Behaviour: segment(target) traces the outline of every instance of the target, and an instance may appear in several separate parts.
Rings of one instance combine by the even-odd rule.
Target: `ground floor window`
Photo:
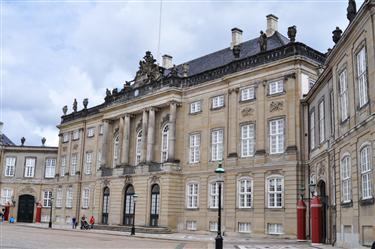
[[[267,226],[267,230],[268,234],[281,234],[283,233],[282,229],[283,230],[282,224],[270,223],[268,223]]]
[[[250,223],[246,223],[240,222],[238,224],[238,231],[241,233],[250,233]]]
[[[216,221],[210,221],[209,224],[209,228],[211,232],[217,232],[218,230],[218,225]]]
[[[197,222],[195,221],[186,221],[186,228],[187,230],[191,230],[193,231],[197,230]]]

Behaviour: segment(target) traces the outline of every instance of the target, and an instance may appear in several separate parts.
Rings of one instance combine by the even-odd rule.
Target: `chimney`
[[[3,122],[0,121],[0,145],[2,145],[2,136],[3,132],[2,134],[3,126]]]
[[[173,68],[172,59],[173,57],[169,55],[166,54],[162,56],[162,67],[166,68],[167,69],[171,68],[172,66]]]
[[[267,37],[269,37],[273,35],[278,29],[278,17],[272,14],[270,14],[266,16],[267,18],[267,26],[266,33]]]
[[[237,28],[233,28],[232,30],[231,28],[232,36],[232,41],[230,45],[231,49],[236,46],[242,43],[242,35],[243,31],[241,29]]]

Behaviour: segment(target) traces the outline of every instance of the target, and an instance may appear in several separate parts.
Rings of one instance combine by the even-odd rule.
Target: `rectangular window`
[[[72,188],[68,188],[67,190],[66,197],[66,207],[68,208],[72,208],[73,200],[73,190]]]
[[[103,135],[104,131],[104,127],[101,123],[101,125],[99,125],[99,135]]]
[[[367,77],[367,70],[366,51],[364,46],[358,53],[356,57],[357,59],[357,78],[358,82],[359,100],[359,107],[361,107],[365,105],[368,101]]]
[[[101,168],[100,167],[101,162],[102,158],[102,154],[101,151],[98,151],[97,158],[97,169]]]
[[[200,134],[191,134],[189,140],[189,163],[198,163],[200,160]]]
[[[224,95],[219,95],[221,96],[216,96],[212,98],[212,109],[219,108],[224,106]]]
[[[57,208],[61,208],[62,206],[63,191],[62,188],[58,188],[56,194],[56,201],[55,205]]]
[[[34,177],[35,171],[36,158],[26,158],[25,161],[25,177],[31,178]]]
[[[190,104],[190,113],[197,113],[201,111],[201,101],[197,101]]]
[[[63,142],[68,142],[69,140],[69,132],[67,132],[63,134]]]
[[[87,136],[90,137],[94,137],[95,133],[95,128],[93,127],[91,127],[87,129]]]
[[[79,138],[79,130],[74,130],[76,131],[73,131],[72,139],[74,140],[78,140]]]
[[[14,176],[15,170],[16,161],[16,157],[6,157],[5,175],[6,176]]]
[[[66,170],[66,156],[62,156],[61,158],[60,167],[60,177],[64,177]]]
[[[218,161],[222,160],[223,156],[223,129],[218,130],[212,131],[212,137],[211,135],[212,143],[212,161]]]
[[[241,157],[249,157],[254,155],[255,145],[255,125],[253,124],[248,124],[246,125],[242,125],[241,128]]]
[[[372,166],[370,152],[370,147],[366,145],[360,152],[361,175],[362,185],[362,199],[369,199],[373,197],[372,194]]]
[[[238,231],[241,233],[250,233],[251,226],[250,223],[246,223],[240,222],[238,224]]]
[[[210,221],[209,224],[209,228],[211,232],[217,232],[218,230],[218,223],[215,221]]]
[[[78,159],[78,155],[75,153],[76,154],[72,154],[71,158],[71,162],[70,175],[72,176],[76,174],[77,168]]]
[[[276,234],[281,234],[283,233],[283,229],[282,224],[272,224],[268,223],[267,226],[267,228],[268,234],[272,235],[273,234],[278,235]]]
[[[324,142],[325,138],[325,113],[324,100],[320,102],[318,107],[319,123],[319,141],[320,143]]]
[[[51,203],[52,193],[51,191],[44,191],[43,194],[43,207],[51,207]]]
[[[212,208],[218,208],[219,192],[219,183],[215,182],[214,182],[209,185],[209,207]],[[221,188],[221,197],[223,197],[223,188]],[[222,199],[221,202],[222,208],[223,206],[223,199],[221,198]]]
[[[89,208],[90,191],[90,189],[89,188],[85,188],[82,194],[82,207],[85,208]]]
[[[281,80],[277,80],[279,81],[274,81],[269,83],[269,95],[280,93],[282,93],[284,89],[283,88],[283,81]]]
[[[55,176],[56,159],[51,158],[47,158],[45,162],[45,178],[54,178]]]
[[[186,229],[189,230],[193,231],[197,230],[197,222],[195,221],[186,221]]]
[[[12,200],[13,190],[9,188],[3,188],[1,191],[1,204],[3,205],[8,204],[12,204]]]
[[[341,167],[342,187],[342,199],[344,203],[345,203],[351,202],[351,181],[350,158],[349,156],[345,156],[341,161]]]
[[[283,178],[281,177],[272,177],[267,179],[268,183],[267,185],[268,191],[268,208],[282,208],[283,204]]]
[[[342,71],[339,76],[339,94],[340,104],[341,116],[341,120],[342,122],[346,120],[348,117],[348,95],[347,82],[346,69]]]
[[[87,175],[91,174],[92,164],[92,157],[93,153],[91,152],[86,152],[86,156],[85,169],[85,174]]]
[[[241,90],[240,100],[243,101],[255,99],[255,88],[253,87],[250,87],[242,89]]]
[[[238,207],[241,208],[251,208],[252,206],[252,183],[251,179],[247,179],[240,179],[238,182]]]
[[[270,134],[270,154],[283,153],[284,151],[284,119],[276,119],[278,120],[273,120],[269,122]]]
[[[310,148],[312,151],[315,147],[315,113],[313,110],[310,114]]]
[[[187,186],[187,208],[198,208],[198,184],[196,183],[189,183]]]

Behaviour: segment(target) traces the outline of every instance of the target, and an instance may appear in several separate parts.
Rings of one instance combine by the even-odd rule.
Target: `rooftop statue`
[[[73,111],[76,112],[77,112],[77,101],[78,100],[74,99],[73,106]]]
[[[260,31],[260,36],[258,42],[260,47],[260,51],[262,52],[267,50],[267,35],[262,31]]]
[[[139,69],[136,74],[135,81],[136,85],[138,83],[142,84],[149,83],[153,81],[158,81],[161,79],[162,75],[161,70],[157,64],[156,65],[156,61],[150,51],[147,51],[145,56],[142,58],[144,59],[139,62]]]
[[[357,10],[356,9],[356,4],[355,0],[349,0],[347,10],[347,17],[350,22],[355,18]]]

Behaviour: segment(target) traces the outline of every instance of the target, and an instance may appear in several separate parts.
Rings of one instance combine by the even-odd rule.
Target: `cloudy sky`
[[[244,31],[244,40],[257,37],[260,30],[266,30],[266,15],[272,13],[279,17],[279,31],[286,36],[287,26],[297,25],[297,40],[323,52],[333,45],[331,32],[337,26],[345,29],[348,23],[346,16],[347,0],[282,0],[196,1],[164,0],[160,8],[160,1],[110,1],[72,0],[68,1],[52,0],[31,1],[23,0],[1,0],[1,96],[0,121],[4,122],[3,132],[18,145],[22,136],[26,138],[26,145],[39,145],[42,137],[46,136],[48,145],[57,145],[58,138],[56,125],[59,124],[63,106],[68,105],[70,113],[74,97],[78,102],[78,109],[82,109],[82,100],[89,97],[89,107],[102,103],[106,88],[122,87],[123,81],[133,79],[138,66],[138,61],[143,57],[146,50],[150,50],[156,57],[158,49],[159,27],[159,16],[161,8],[160,55],[171,54],[176,65],[222,48],[229,46],[231,38],[230,28],[239,27]],[[364,2],[357,0],[357,9]]]

